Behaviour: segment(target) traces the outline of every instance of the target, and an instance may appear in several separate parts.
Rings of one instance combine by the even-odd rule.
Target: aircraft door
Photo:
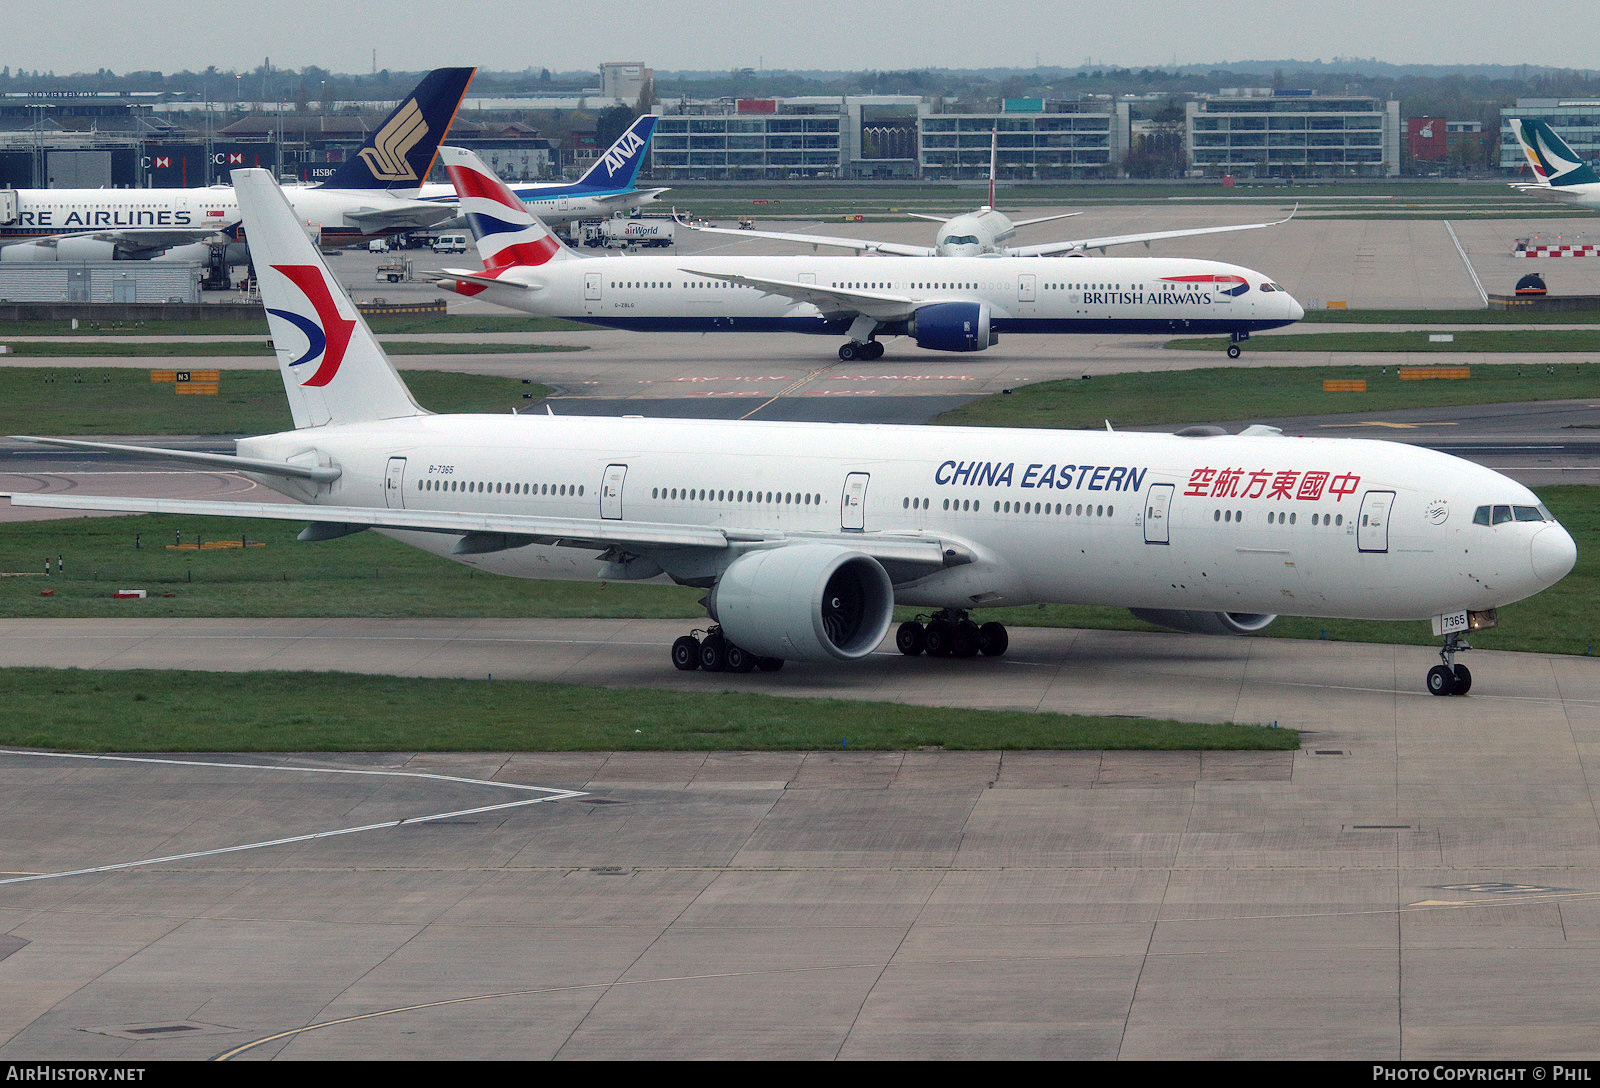
[[[841,506],[841,526],[844,531],[863,531],[865,510],[864,500],[869,480],[869,473],[849,473],[845,482]]]
[[[1036,274],[1019,274],[1018,281],[1018,302],[1036,302]]]
[[[584,282],[585,314],[597,314],[601,311],[602,291],[602,273],[585,273]]]
[[[614,464],[606,466],[601,488],[601,519],[622,519],[622,498],[624,481],[628,466],[624,464]]]
[[[406,457],[391,457],[388,461],[384,489],[385,504],[387,508],[403,509],[405,505],[404,498],[404,478],[406,463]]]
[[[1369,491],[1363,495],[1359,516],[1357,535],[1359,551],[1365,553],[1387,553],[1389,549],[1388,526],[1391,511],[1396,495],[1394,491]]]
[[[1170,543],[1169,522],[1170,506],[1176,485],[1170,484],[1153,484],[1150,488],[1145,501],[1143,519],[1144,539],[1147,544],[1160,544],[1165,545]]]

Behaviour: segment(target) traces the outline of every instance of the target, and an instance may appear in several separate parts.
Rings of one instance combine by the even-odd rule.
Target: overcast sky
[[[1325,4],[1308,0],[1134,0],[1120,4],[1082,0],[989,0],[980,4],[944,0],[823,0],[781,5],[739,0],[629,0],[592,4],[521,0],[276,0],[203,4],[165,0],[13,0],[8,3],[0,65],[45,72],[231,69],[250,71],[269,57],[276,68],[322,67],[345,73],[381,68],[419,70],[445,65],[474,65],[488,69],[595,69],[601,61],[642,61],[659,70],[761,68],[846,70],[1100,64],[1134,67],[1257,59],[1367,57],[1398,63],[1458,64],[1498,63],[1600,68],[1600,38],[1594,0],[1550,0],[1519,6],[1485,0],[1347,0]]]

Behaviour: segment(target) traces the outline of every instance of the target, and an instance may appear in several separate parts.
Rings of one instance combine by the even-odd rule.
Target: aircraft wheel
[[[1455,690],[1456,683],[1453,671],[1443,665],[1439,665],[1430,669],[1427,675],[1427,688],[1431,695],[1438,696],[1450,696]]]
[[[1230,359],[1236,359],[1240,357],[1241,353],[1240,347],[1236,344],[1230,344],[1227,350],[1227,354]]]
[[[700,667],[700,643],[691,635],[686,635],[676,639],[671,648],[671,657],[674,667],[681,671],[692,671]]]
[[[996,657],[1001,656],[1006,652],[1009,642],[1009,636],[1006,628],[1002,623],[992,621],[983,624],[979,629],[979,650],[983,655]]]
[[[929,657],[945,657],[951,655],[953,644],[953,625],[940,620],[935,620],[927,625],[925,635],[925,650]]]
[[[727,671],[737,673],[748,673],[754,671],[756,667],[756,657],[734,644],[728,643],[725,648]]]
[[[838,357],[841,362],[851,362],[861,357],[861,350],[862,346],[853,341],[848,341],[838,349]]]
[[[915,656],[922,654],[927,648],[928,643],[927,632],[923,625],[914,621],[908,621],[901,624],[897,630],[895,640],[897,648],[904,656]]]
[[[726,643],[720,635],[713,635],[705,638],[701,643],[699,649],[699,663],[702,670],[710,672],[723,672],[727,667],[727,654]]]
[[[870,341],[864,347],[863,358],[867,360],[875,360],[879,359],[884,355],[885,347],[883,343],[878,341]]]
[[[959,658],[971,658],[978,655],[980,648],[980,634],[978,625],[969,620],[960,620],[954,626],[951,651],[952,655]]]
[[[1452,694],[1459,695],[1465,695],[1471,690],[1472,679],[1469,669],[1464,664],[1455,664],[1452,669],[1454,684]]]

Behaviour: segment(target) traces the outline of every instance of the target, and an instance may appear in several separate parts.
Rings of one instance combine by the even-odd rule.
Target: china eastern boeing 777
[[[525,415],[433,415],[417,405],[265,171],[234,173],[295,429],[238,441],[238,455],[143,450],[182,461],[235,469],[305,505],[12,494],[12,504],[92,511],[141,511],[310,521],[301,539],[320,540],[372,529],[486,572],[533,578],[666,580],[703,589],[713,626],[704,639],[685,634],[671,649],[679,669],[776,669],[785,658],[824,663],[862,660],[886,639],[896,603],[928,610],[927,622],[907,621],[894,634],[900,652],[938,656],[1004,653],[1006,628],[970,618],[973,609],[1047,602],[1122,605],[1157,623],[1188,631],[1259,631],[1280,614],[1432,622],[1446,642],[1426,684],[1435,695],[1467,692],[1471,674],[1454,660],[1464,632],[1494,623],[1495,609],[1556,583],[1575,563],[1574,542],[1527,488],[1489,469],[1440,453],[1388,441],[1290,438],[1262,427],[1234,436]],[[128,450],[95,442],[28,438],[67,447]],[[538,232],[508,244],[541,245]]]
[[[787,331],[846,336],[839,359],[876,359],[884,353],[881,337],[908,336],[921,348],[948,351],[985,351],[1004,333],[1228,333],[1232,358],[1251,332],[1292,324],[1305,314],[1293,297],[1265,276],[1246,268],[1210,261],[1155,257],[1047,259],[1037,257],[675,256],[582,257],[563,245],[472,152],[448,146],[439,149],[477,243],[484,270],[446,269],[439,286],[534,314],[640,331],[747,332]]]

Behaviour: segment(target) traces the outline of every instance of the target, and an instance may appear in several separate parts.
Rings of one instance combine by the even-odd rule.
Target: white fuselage
[[[973,560],[895,585],[899,604],[965,608],[1047,602],[1377,619],[1421,619],[1461,609],[1486,610],[1527,596],[1557,581],[1573,565],[1574,543],[1553,519],[1474,524],[1474,510],[1494,504],[1532,509],[1538,501],[1526,488],[1490,470],[1444,454],[1392,442],[1255,436],[1179,437],[1165,434],[530,416],[423,416],[304,430],[240,440],[240,455],[336,464],[343,474],[332,486],[262,481],[306,501],[326,504],[635,522],[804,537],[806,533],[917,534],[969,552]],[[490,572],[523,577],[580,579],[598,577],[602,563],[593,549],[530,545],[479,555],[449,555],[460,534],[404,531],[393,536]]]
[[[911,299],[916,307],[945,302],[986,304],[996,332],[1090,332],[1245,331],[1278,327],[1299,320],[1305,312],[1288,292],[1270,286],[1268,277],[1241,266],[1183,258],[881,257],[799,255],[730,257],[626,256],[552,260],[542,265],[513,267],[497,277],[506,287],[465,283],[455,289],[512,308],[621,328],[662,331],[760,331],[841,332],[851,324],[852,312],[722,280],[715,275],[738,275],[817,285],[877,297]],[[906,331],[890,323],[883,331],[892,336]]]
[[[202,188],[17,190],[17,215],[10,223],[0,224],[0,240],[17,240],[93,232],[112,232],[123,229],[230,230],[241,221],[237,200],[232,187],[219,185]],[[376,190],[346,190],[287,185],[282,189],[303,226],[320,232],[325,244],[352,244],[408,228],[404,223],[411,215],[421,216],[412,226],[425,226],[443,217],[436,207]]]
[[[529,212],[548,224],[560,225],[583,219],[608,218],[619,212],[626,212],[657,200],[663,189],[634,189],[589,193],[568,184],[516,184],[509,186]],[[421,187],[419,198],[454,206],[460,202],[454,186],[448,183],[429,183]]]

